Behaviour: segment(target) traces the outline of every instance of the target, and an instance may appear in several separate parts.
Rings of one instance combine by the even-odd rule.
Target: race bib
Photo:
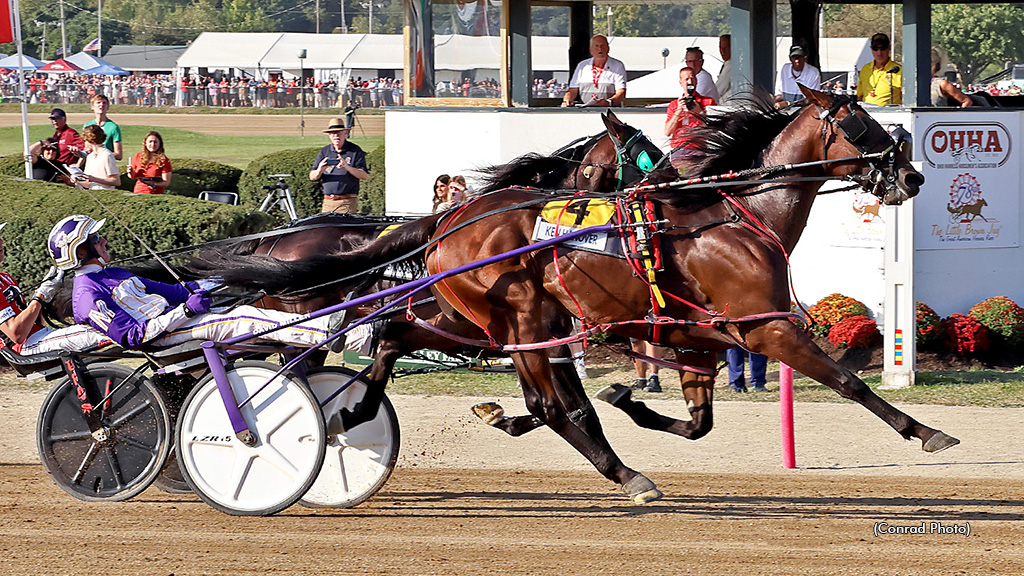
[[[615,204],[609,200],[599,199],[570,199],[550,202],[545,205],[541,212],[542,219],[546,222],[576,228],[584,228],[603,225],[609,223],[615,213]]]

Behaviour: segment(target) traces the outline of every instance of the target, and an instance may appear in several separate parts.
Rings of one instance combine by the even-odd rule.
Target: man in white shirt
[[[821,82],[819,69],[807,63],[807,53],[805,47],[798,45],[792,45],[789,55],[790,62],[783,65],[780,74],[778,85],[779,94],[775,97],[776,107],[782,107],[803,100],[804,97],[797,84],[819,91]]]
[[[597,35],[592,38],[590,45],[591,58],[582,61],[577,65],[570,81],[569,87],[562,100],[562,107],[572,106],[578,95],[584,106],[621,106],[626,94],[626,71],[622,62],[609,56],[609,43],[605,36]]]
[[[715,82],[716,88],[720,96],[719,102],[723,102],[730,97],[732,92],[731,73],[731,34],[720,35],[719,44],[720,54],[724,63]]]
[[[694,72],[697,83],[696,88],[697,92],[704,96],[712,98],[718,103],[720,100],[720,94],[713,79],[708,71],[703,69],[704,58],[702,50],[698,47],[691,47],[686,49],[685,62],[686,67],[691,68]]]

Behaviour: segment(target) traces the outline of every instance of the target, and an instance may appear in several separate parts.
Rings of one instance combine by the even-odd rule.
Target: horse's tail
[[[438,214],[405,224],[382,236],[351,251],[317,254],[291,261],[282,261],[269,256],[252,254],[242,255],[233,250],[210,251],[198,256],[189,263],[189,269],[204,276],[215,278],[224,285],[260,291],[272,296],[291,295],[315,296],[339,291],[349,287],[364,285],[382,276],[384,266],[394,261],[398,263],[417,258],[418,249],[428,242],[443,214]]]

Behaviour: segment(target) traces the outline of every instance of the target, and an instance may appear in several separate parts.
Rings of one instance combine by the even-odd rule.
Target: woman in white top
[[[101,189],[112,190],[121,184],[121,177],[113,153],[104,147],[105,133],[99,126],[94,124],[84,128],[82,132],[82,138],[85,143],[85,150],[88,154],[85,161],[84,174],[79,176],[79,185],[86,186],[91,189]]]

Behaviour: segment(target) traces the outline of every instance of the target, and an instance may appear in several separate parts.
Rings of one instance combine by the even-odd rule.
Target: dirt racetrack
[[[349,510],[310,510],[297,505],[272,518],[236,518],[219,513],[191,495],[169,495],[152,488],[129,502],[89,504],[70,498],[50,481],[35,457],[33,426],[44,393],[0,386],[0,559],[0,574],[224,575],[267,574],[509,575],[676,574],[881,575],[1020,574],[1024,565],[1024,442],[1017,433],[1024,410],[919,406],[903,407],[912,415],[961,438],[964,444],[936,455],[923,454],[916,443],[906,442],[857,405],[798,404],[797,471],[779,467],[778,407],[769,403],[721,402],[716,405],[716,431],[698,443],[639,429],[609,406],[597,406],[609,438],[626,463],[648,474],[666,494],[664,500],[634,507],[563,441],[544,428],[516,440],[475,422],[467,408],[481,398],[394,396],[402,427],[402,455],[391,481],[369,502]],[[684,414],[681,402],[654,400],[648,404],[662,413]],[[925,534],[885,534],[886,527],[924,527]],[[521,399],[500,399],[510,413],[522,413]]]

